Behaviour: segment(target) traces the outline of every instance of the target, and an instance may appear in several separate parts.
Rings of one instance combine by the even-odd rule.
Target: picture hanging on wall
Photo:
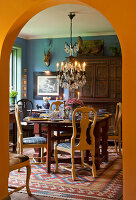
[[[47,72],[49,73],[43,72],[34,72],[34,85],[33,83],[34,88],[33,91],[34,99],[43,99],[44,96],[49,96],[52,98],[50,99],[55,99],[57,97],[62,97],[63,92],[62,89],[61,87],[60,89],[57,79],[57,73],[55,72]]]
[[[77,56],[90,56],[90,55],[94,56],[98,55],[100,55],[98,56],[103,55],[104,49],[104,40],[83,40],[81,44],[78,53],[77,51]]]

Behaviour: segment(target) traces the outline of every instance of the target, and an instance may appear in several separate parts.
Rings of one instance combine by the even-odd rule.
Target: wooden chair
[[[26,177],[26,181],[25,185],[23,185],[19,187],[17,187],[9,186],[10,190],[11,188],[12,190],[8,192],[8,195],[13,194],[11,193],[16,192],[24,188],[25,186],[28,194],[29,195],[31,195],[31,192],[29,188],[29,181],[31,172],[31,168],[30,164],[29,157],[21,154],[9,153],[9,172],[11,172],[11,171],[19,169],[23,167],[26,167],[27,171]]]
[[[58,140],[57,140],[59,143],[60,139],[63,140],[71,138],[72,132],[72,127],[68,126],[70,127],[63,127],[63,131],[54,131],[54,135],[58,137]],[[55,111],[59,111],[61,105],[65,103],[61,101],[56,101],[52,103],[50,107],[51,110],[54,104],[56,107]]]
[[[108,136],[108,140],[111,140],[109,141],[113,140],[115,144],[115,150],[118,155],[122,156],[121,149],[121,130],[122,132],[121,128],[122,112],[122,104],[121,102],[117,103],[116,108],[116,112],[115,117],[113,130],[112,128],[110,129],[109,127]],[[117,144],[118,142],[118,146]]]
[[[17,101],[18,106],[19,104],[20,114],[20,118],[22,127],[25,137],[30,136],[33,134],[34,129],[34,125],[33,123],[29,124],[26,123],[28,122],[23,122],[23,119],[28,116],[31,116],[32,114],[33,104],[31,100],[27,99],[19,99],[21,100]]]
[[[94,129],[96,123],[97,115],[96,111],[92,108],[86,107],[82,107],[80,108],[76,108],[73,113],[72,117],[73,133],[71,138],[71,142],[61,142],[55,146],[54,154],[55,154],[56,167],[55,172],[59,171],[58,170],[58,156],[57,158],[58,151],[62,151],[71,154],[72,166],[72,168],[64,167],[60,166],[64,169],[68,170],[72,172],[72,179],[75,180],[76,178],[75,171],[74,158],[74,154],[76,150],[80,150],[81,152],[81,157],[82,167],[87,166],[92,169],[93,176],[96,177],[95,157],[95,138],[93,133]],[[80,138],[76,139],[77,133],[76,123],[75,119],[75,115],[78,111],[79,112],[81,113],[80,128],[81,132],[80,133]],[[91,144],[88,144],[86,140],[87,137],[86,134],[88,128],[90,123],[89,117],[89,113],[91,110],[94,114],[94,117],[90,128],[90,132]],[[84,163],[84,153],[86,150],[90,150],[91,151],[92,159],[92,167],[90,166],[86,163]]]
[[[54,110],[59,111],[60,106],[64,103],[61,101],[54,101],[56,102],[52,102],[51,106],[50,104],[50,108],[51,110],[54,104],[56,107],[56,109]]]
[[[22,111],[23,115],[23,118],[27,117],[29,114],[31,117],[33,106],[33,104],[31,100],[27,99],[19,99],[21,100],[17,101],[17,104],[21,106]],[[28,108],[30,111],[31,112],[28,112]]]
[[[16,103],[15,108],[15,114],[17,125],[18,134],[17,143],[17,153],[21,154],[23,153],[23,149],[26,148],[41,148],[41,158],[40,156],[41,162],[43,162],[43,158],[44,148],[47,148],[47,139],[43,137],[31,137],[23,138],[23,135],[20,119],[19,107]],[[40,158],[38,157],[32,157],[33,159],[36,158]],[[35,162],[36,164],[38,163],[36,162]]]

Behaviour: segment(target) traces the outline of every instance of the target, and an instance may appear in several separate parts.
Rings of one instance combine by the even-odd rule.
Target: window
[[[22,49],[19,47],[13,47],[11,52],[10,59],[10,84],[9,82],[10,87],[11,87],[17,91],[18,91],[17,99],[16,100],[22,99],[21,98],[21,81],[22,65]]]

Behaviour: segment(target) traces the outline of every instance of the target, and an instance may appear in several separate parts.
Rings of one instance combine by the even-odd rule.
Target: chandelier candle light
[[[67,44],[69,43],[65,43],[65,48],[63,49],[67,52],[65,53],[70,53],[70,56],[65,58],[67,59],[63,62],[61,62],[61,67],[58,62],[57,65],[56,63],[57,69],[58,75],[57,75],[60,87],[64,88],[77,89],[82,86],[85,85],[86,81],[85,72],[86,63],[84,62],[81,64],[80,62],[76,61],[76,59],[73,55],[73,49],[75,53],[79,50],[78,45],[76,42],[73,46],[72,43],[72,20],[75,15],[75,13],[70,12],[70,14],[68,15],[71,21],[70,29],[71,33],[70,34],[70,45]]]

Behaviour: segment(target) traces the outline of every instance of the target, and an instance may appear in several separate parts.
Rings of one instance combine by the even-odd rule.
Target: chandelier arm
[[[66,41],[65,43],[69,48],[70,46]]]

